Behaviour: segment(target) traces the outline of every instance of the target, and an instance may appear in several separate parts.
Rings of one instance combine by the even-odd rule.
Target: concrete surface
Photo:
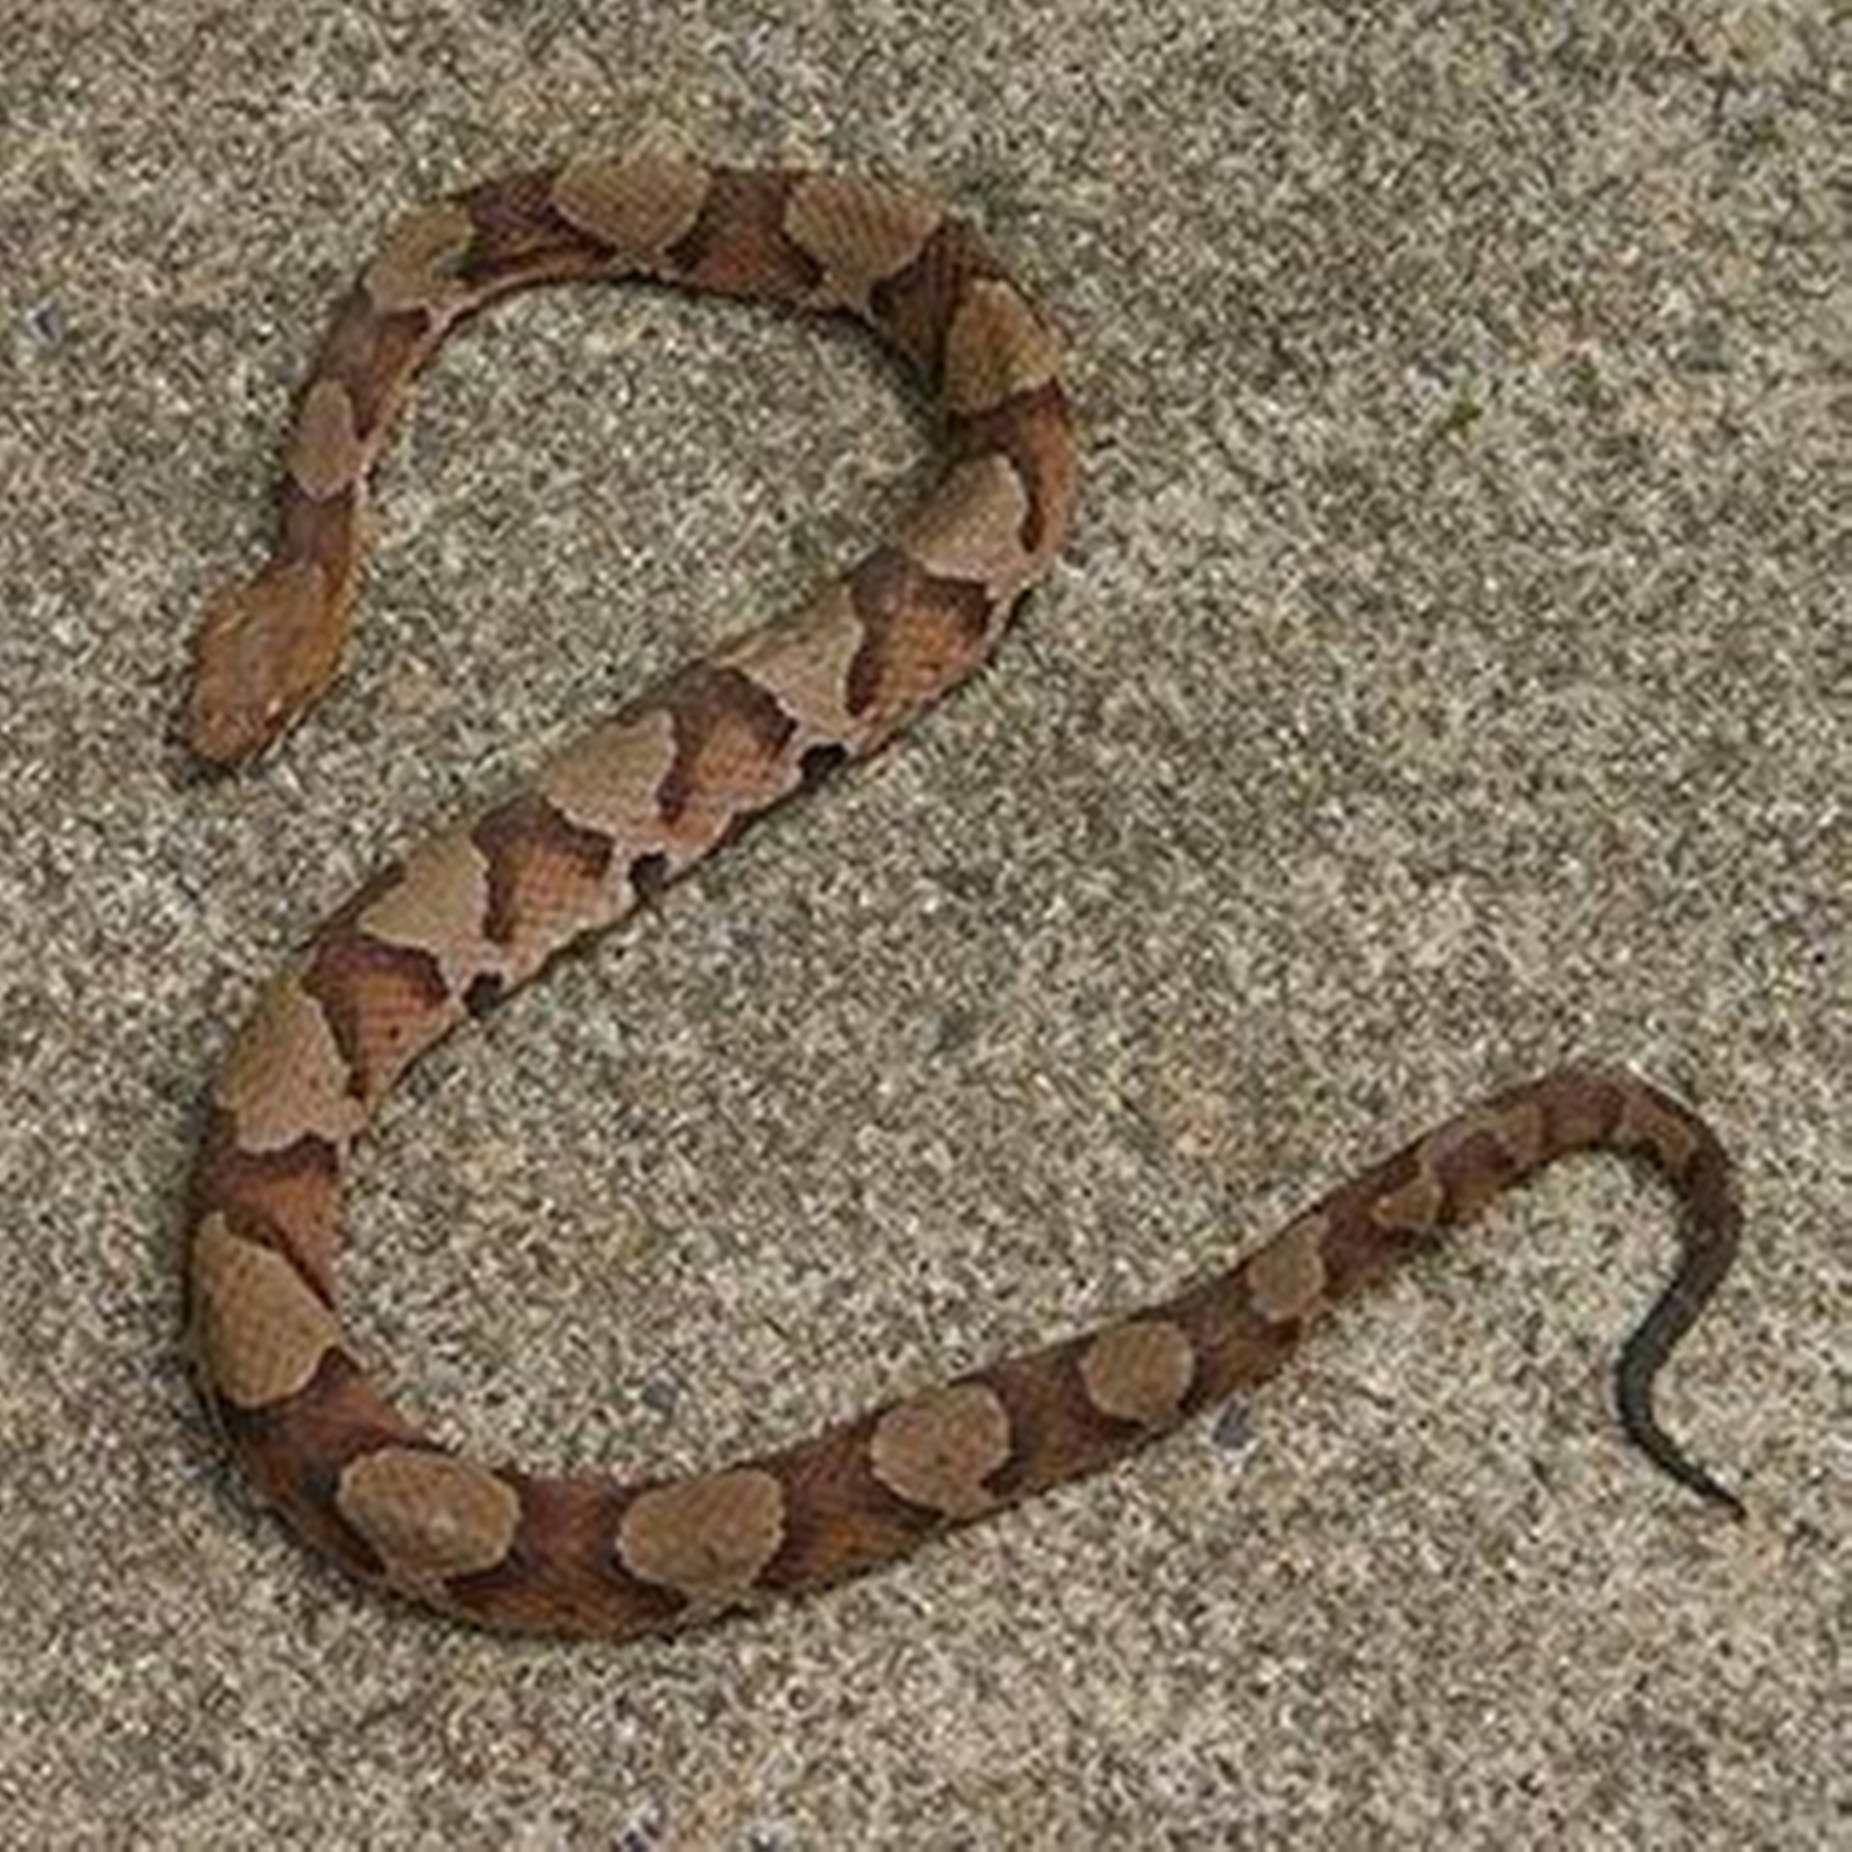
[[[1848,1055],[1848,31],[1822,6],[1045,7],[112,6],[11,0],[0,15],[2,631],[4,1239],[0,1257],[0,1841],[9,1846],[1821,1846],[1847,1843]],[[1615,1164],[1570,1166],[1329,1331],[1277,1385],[1104,1480],[1047,1499],[856,1586],[682,1640],[605,1650],[481,1639],[354,1590],[294,1547],[222,1465],[177,1354],[176,1201],[210,1068],[269,964],[384,853],[697,644],[776,604],[891,519],[929,448],[918,407],[858,338],[648,294],[564,293],[513,304],[454,342],[388,458],[357,646],[335,698],[251,777],[195,784],[166,734],[202,589],[257,553],[284,409],[328,301],[401,206],[494,169],[623,144],[641,129],[735,158],[797,157],[914,173],[985,220],[1067,329],[1089,448],[1083,515],[1066,559],[988,673],[885,758],[753,835],[664,907],[440,1053],[406,1089],[360,1165],[345,1289],[368,1351],[461,1441],[557,1463],[711,1462],[1165,1289],[1459,1100],[1571,1053],[1628,1059],[1700,1099],[1740,1154],[1752,1231],[1738,1274],[1667,1380],[1663,1412],[1751,1503],[1737,1530],[1654,1478],[1616,1439],[1605,1372],[1670,1251],[1663,1199]]]

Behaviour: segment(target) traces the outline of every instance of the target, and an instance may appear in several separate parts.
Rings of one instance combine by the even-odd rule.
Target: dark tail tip
[[[1673,1276],[1623,1347],[1615,1377],[1621,1422],[1629,1438],[1667,1475],[1741,1520],[1748,1514],[1741,1500],[1688,1455],[1660,1426],[1653,1410],[1653,1388],[1659,1369],[1698,1317],[1731,1267],[1741,1222],[1722,1151],[1707,1135],[1707,1149],[1702,1149],[1680,1185],[1686,1207],[1679,1264]]]

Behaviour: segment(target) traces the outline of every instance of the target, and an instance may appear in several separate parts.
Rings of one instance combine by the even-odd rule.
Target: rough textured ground
[[[0,16],[1,781],[12,816],[1,874],[0,1841],[55,1846],[1843,1845],[1847,1820],[1848,1015],[1848,35],[1817,6],[1390,8],[984,7],[118,6],[14,0]],[[394,210],[491,169],[621,145],[642,130],[735,158],[797,157],[910,172],[982,217],[1067,328],[1088,436],[1083,515],[1067,558],[988,672],[880,762],[760,829],[661,909],[442,1052],[404,1092],[363,1164],[347,1283],[358,1333],[459,1440],[558,1462],[714,1461],[1164,1289],[1465,1096],[1571,1053],[1625,1058],[1702,1100],[1740,1152],[1752,1234],[1735,1280],[1668,1380],[1664,1411],[1753,1507],[1734,1529],[1654,1477],[1616,1441],[1604,1373],[1669,1250],[1663,1200],[1611,1163],[1565,1169],[1329,1332],[1278,1385],[1106,1479],[1040,1502],[873,1580],[694,1637],[609,1651],[482,1639],[357,1592],[295,1548],[222,1468],[177,1354],[176,1201],[208,1072],[267,965],[382,854],[686,651],[797,591],[891,516],[928,450],[917,406],[856,337],[632,291],[532,297],[484,320],[440,359],[387,465],[357,650],[334,699],[250,778],[197,784],[165,736],[201,591],[256,552],[285,404],[328,301]]]

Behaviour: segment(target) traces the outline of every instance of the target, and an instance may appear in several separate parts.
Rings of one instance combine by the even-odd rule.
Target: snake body
[[[745,170],[638,154],[496,179],[417,211],[393,228],[333,316],[294,414],[272,557],[259,573],[210,599],[198,634],[187,730],[195,753],[223,765],[249,757],[285,729],[333,676],[355,588],[367,476],[410,378],[451,326],[502,293],[547,281],[627,276],[860,318],[912,366],[941,406],[947,465],[895,535],[802,605],[693,661],[568,746],[518,792],[390,865],[325,922],[262,992],[215,1079],[190,1187],[185,1257],[191,1350],[204,1400],[252,1482],[303,1538],[355,1574],[477,1623],[612,1637],[668,1628],[882,1564],[937,1533],[1117,1458],[1234,1390],[1275,1373],[1323,1310],[1562,1154],[1597,1148],[1639,1154],[1666,1176],[1684,1207],[1678,1271],[1622,1354],[1619,1401],[1629,1433],[1663,1469],[1711,1498],[1735,1504],[1653,1421],[1651,1379],[1730,1264],[1739,1228],[1727,1158],[1707,1124],[1672,1096],[1623,1071],[1565,1067],[1472,1107],[1344,1183],[1237,1265],[1099,1330],[968,1373],[757,1459],[670,1481],[545,1476],[469,1460],[409,1422],[370,1381],[335,1312],[336,1196],[350,1148],[380,1096],[426,1047],[527,980],[566,945],[620,919],[766,808],[877,746],[984,659],[1018,599],[1061,547],[1075,491],[1076,448],[1050,331],[969,224],[910,191],[837,174]]]

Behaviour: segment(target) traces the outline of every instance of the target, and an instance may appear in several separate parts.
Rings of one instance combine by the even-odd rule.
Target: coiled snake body
[[[969,225],[907,191],[827,174],[739,170],[644,155],[495,180],[417,212],[395,228],[334,314],[295,414],[272,559],[256,577],[212,599],[199,632],[188,726],[194,751],[221,764],[247,757],[285,728],[333,675],[356,580],[366,476],[409,379],[451,325],[499,294],[543,281],[628,275],[861,318],[913,365],[941,403],[948,464],[901,530],[802,606],[691,663],[560,753],[516,796],[429,840],[327,919],[262,994],[216,1078],[189,1196],[186,1266],[192,1350],[204,1398],[254,1483],[304,1538],[350,1570],[476,1622],[610,1636],[668,1627],[883,1563],[937,1532],[1109,1461],[1280,1365],[1323,1309],[1565,1152],[1600,1148],[1641,1154],[1670,1180],[1685,1207],[1679,1271],[1622,1353],[1619,1400],[1629,1433],[1663,1469],[1721,1503],[1736,1502],[1662,1434],[1650,1413],[1651,1378],[1730,1265],[1738,1228],[1727,1159],[1707,1126],[1677,1100],[1622,1071],[1565,1068],[1476,1105],[1335,1190],[1235,1267],[1097,1331],[983,1368],[755,1460],[667,1483],[548,1477],[469,1461],[412,1426],[368,1380],[333,1309],[340,1169],[373,1105],[420,1051],[536,973],[562,946],[618,920],[766,807],[875,747],[984,659],[1016,601],[1061,547],[1075,488],[1075,445],[1050,333]]]

